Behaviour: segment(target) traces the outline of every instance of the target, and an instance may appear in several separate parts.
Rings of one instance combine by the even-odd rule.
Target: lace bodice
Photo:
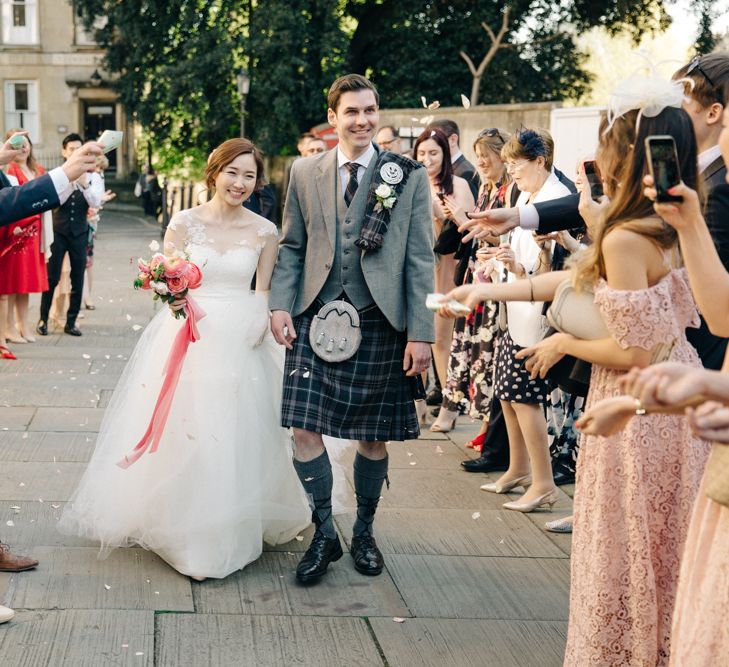
[[[699,327],[699,318],[690,289],[686,269],[673,269],[656,284],[642,290],[617,290],[610,287],[602,278],[595,289],[595,301],[611,334],[622,348],[637,347],[650,350],[659,344],[670,344],[684,337],[686,327]]]
[[[169,228],[173,233],[172,238],[166,236],[165,251],[173,250],[172,245],[179,250],[184,250],[201,269],[203,276],[202,286],[193,293],[196,299],[215,298],[233,298],[250,292],[250,287],[253,276],[257,269],[261,253],[268,243],[277,244],[278,234],[276,226],[262,218],[231,228],[214,227],[205,223],[193,208],[176,214],[169,223]]]

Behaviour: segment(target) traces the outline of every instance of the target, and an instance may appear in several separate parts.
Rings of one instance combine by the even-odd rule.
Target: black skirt
[[[297,336],[293,343],[293,349],[286,352],[281,419],[282,426],[299,428],[321,434],[344,439],[368,441],[399,441],[419,438],[419,426],[413,400],[419,395],[417,378],[407,377],[402,369],[404,352],[407,341],[407,333],[396,331],[376,306],[360,311],[362,342],[356,354],[347,360],[333,364],[322,360],[313,352],[309,339],[310,325],[321,304],[317,304],[293,320]]]
[[[497,350],[495,377],[495,394],[497,398],[508,402],[530,404],[545,404],[550,394],[550,387],[548,382],[538,377],[534,380],[530,379],[530,374],[525,367],[526,360],[517,360],[514,355],[523,349],[513,341],[508,331],[505,331],[500,340]]]

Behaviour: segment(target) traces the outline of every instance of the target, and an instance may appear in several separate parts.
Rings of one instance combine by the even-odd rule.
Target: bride
[[[174,215],[164,240],[166,254],[184,249],[201,269],[203,277],[200,288],[190,293],[207,315],[198,322],[200,339],[189,347],[162,439],[157,452],[147,453],[125,470],[116,465],[144,434],[161,387],[163,368],[173,339],[185,320],[176,320],[166,308],[157,313],[143,333],[121,377],[106,412],[90,464],[61,517],[60,531],[100,541],[103,551],[136,544],[153,551],[181,573],[197,579],[225,577],[261,556],[263,542],[276,545],[291,540],[310,523],[310,510],[292,465],[290,435],[278,425],[284,356],[268,330],[267,296],[277,253],[277,230],[271,222],[243,208],[242,204],[262,183],[263,165],[257,149],[246,138],[225,141],[211,154],[205,175],[208,188],[216,192],[210,202]],[[256,292],[249,290],[255,272]]]

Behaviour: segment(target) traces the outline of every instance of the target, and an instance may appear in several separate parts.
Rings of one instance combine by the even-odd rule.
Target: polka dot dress
[[[547,402],[550,391],[548,382],[539,378],[531,380],[530,375],[524,366],[526,360],[515,360],[515,354],[524,348],[515,344],[507,331],[503,333],[498,346],[496,365],[495,395],[499,399],[515,403],[536,404]]]

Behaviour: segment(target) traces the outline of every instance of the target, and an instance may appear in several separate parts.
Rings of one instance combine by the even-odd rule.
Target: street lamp
[[[94,87],[98,87],[102,84],[103,80],[98,70],[96,68],[90,77],[90,82]]]
[[[241,70],[237,75],[237,85],[240,98],[240,136],[245,137],[245,113],[246,99],[250,89],[250,78],[248,74],[245,70]]]

